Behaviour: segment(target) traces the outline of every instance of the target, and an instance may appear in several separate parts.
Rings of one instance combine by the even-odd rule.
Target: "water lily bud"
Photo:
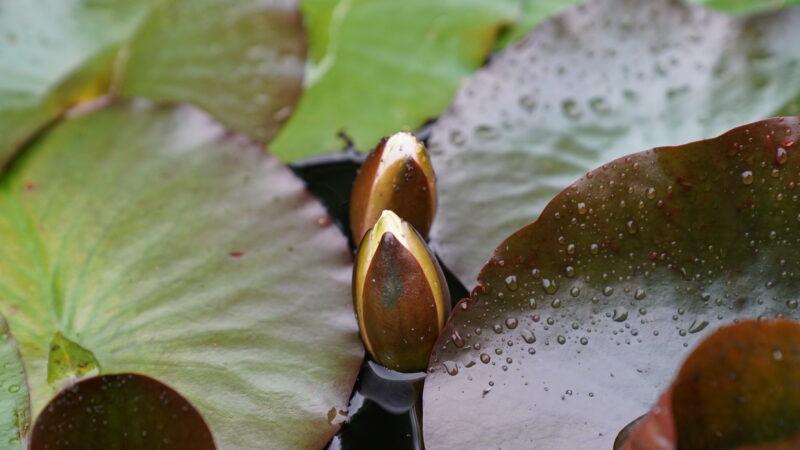
[[[385,210],[373,228],[367,232],[358,249],[353,278],[353,295],[362,340],[368,352],[375,361],[393,370],[408,372],[425,370],[432,349],[450,311],[450,296],[441,268],[422,238],[408,222],[402,220],[394,212]]]
[[[399,132],[381,141],[377,148],[367,156],[354,183],[350,204],[350,220],[353,239],[358,243],[369,228],[373,227],[383,210],[390,210],[409,222],[426,240],[435,214],[437,203],[435,176],[428,153],[424,145],[408,132]]]

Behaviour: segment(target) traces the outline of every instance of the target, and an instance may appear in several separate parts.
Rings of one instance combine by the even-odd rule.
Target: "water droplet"
[[[514,329],[517,327],[518,323],[517,319],[512,317],[510,317],[506,319],[505,323],[507,328],[510,329]]]
[[[552,301],[551,306],[554,308],[560,308],[561,304],[562,304],[560,299],[557,298]]]
[[[595,243],[592,243],[590,246],[590,252],[593,254],[597,254],[599,251],[599,245]]]
[[[453,376],[457,375],[459,371],[457,363],[456,363],[452,361],[445,361],[443,364],[445,370],[449,375]]]
[[[452,341],[455,346],[460,348],[464,346],[464,341],[463,339],[458,332],[459,331],[454,331],[451,336]]]
[[[638,290],[637,288],[634,294],[634,298],[637,300],[641,300],[645,298],[646,297],[646,293],[644,289],[639,288]]]
[[[599,114],[605,114],[610,112],[610,107],[603,98],[599,97],[595,97],[590,100],[590,108],[594,111]]]
[[[536,339],[534,333],[530,330],[526,329],[522,329],[524,330],[521,330],[521,335],[523,339],[526,343],[531,344],[535,343]]]
[[[570,294],[572,297],[576,297],[580,295],[580,288],[573,286],[570,290]]]
[[[499,324],[494,324],[492,328],[495,333],[500,334],[503,332],[503,327]]]
[[[560,335],[558,336],[557,337],[557,342],[562,345],[565,344],[566,340],[564,336]]]
[[[656,192],[655,188],[651,187],[649,187],[646,191],[646,195],[648,199],[654,199],[655,197]]]
[[[519,103],[522,108],[528,112],[532,112],[536,107],[536,103],[532,96],[524,95],[519,98]]]
[[[630,220],[626,222],[626,229],[629,234],[634,234],[638,231],[638,227],[637,223],[633,220]]]
[[[577,119],[581,116],[581,112],[575,101],[570,99],[566,99],[562,104],[562,110],[565,116],[571,119]]]
[[[605,286],[602,291],[603,295],[608,296],[612,295],[614,291],[614,288],[610,286]]]
[[[516,291],[518,287],[517,279],[515,275],[509,275],[505,280],[506,287],[511,291]]]
[[[588,338],[584,337],[581,337],[580,339],[580,343],[583,345],[587,345],[588,343]]]
[[[535,298],[530,298],[529,300],[529,304],[531,308],[532,309],[536,309],[537,307],[538,306]]]
[[[798,306],[798,301],[795,299],[791,299],[786,301],[786,306],[791,309],[796,309]]]
[[[576,249],[576,248],[575,244],[568,244],[566,249],[567,253],[567,254],[571,255],[575,253]]]
[[[21,387],[17,384],[13,384],[8,387],[8,392],[12,393],[16,393],[20,391]]]
[[[481,353],[480,356],[480,361],[485,364],[488,364],[491,360],[491,356],[485,353]]]
[[[569,278],[573,278],[575,275],[575,270],[573,266],[566,266],[565,269],[565,275]]]
[[[494,139],[498,137],[498,133],[496,129],[491,126],[487,125],[481,125],[475,128],[475,134],[476,136],[482,139],[489,140]]]
[[[787,162],[788,158],[788,154],[787,150],[781,147],[777,147],[775,155],[775,159],[776,163],[780,164],[784,164]]]
[[[749,170],[741,172],[741,180],[745,185],[749,185],[753,182],[754,176],[753,177],[753,172]]]
[[[558,286],[555,280],[551,280],[546,278],[543,278],[541,282],[542,287],[547,294],[553,294],[558,290]]]
[[[779,348],[775,348],[772,355],[774,360],[778,361],[782,360],[783,354],[782,356],[782,352]]]
[[[616,322],[624,322],[628,317],[628,311],[623,308],[615,308],[613,312],[612,320]]]
[[[577,212],[580,214],[585,214],[587,211],[587,207],[585,203],[583,202],[578,202],[577,205]]]
[[[450,136],[450,140],[455,146],[460,147],[464,145],[466,141],[465,137],[463,135],[460,131],[456,130],[451,132]]]

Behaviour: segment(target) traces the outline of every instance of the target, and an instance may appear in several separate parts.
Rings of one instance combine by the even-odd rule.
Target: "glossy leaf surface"
[[[0,317],[0,443],[3,448],[22,450],[26,448],[26,441],[24,437],[30,426],[30,404],[28,390],[23,366],[16,343],[9,330],[4,318]]]
[[[59,393],[47,406],[37,420],[31,434],[31,450],[103,450],[121,448],[128,450],[212,450],[216,449],[210,430],[197,410],[178,393],[152,378],[131,374],[117,374],[91,378],[80,382]]]
[[[504,240],[482,271],[471,299],[458,305],[435,348],[424,396],[426,448],[489,447],[518,448],[532,446],[554,449],[611,448],[618,431],[645,412],[667,386],[690,348],[706,333],[737,318],[781,316],[798,318],[798,291],[800,287],[800,191],[796,190],[800,174],[800,117],[773,119],[741,127],[714,139],[642,152],[608,163],[589,173],[554,198],[536,221]],[[481,417],[482,427],[463,427],[473,417]]]
[[[314,60],[307,77],[305,91],[295,114],[269,148],[285,161],[342,149],[345,143],[336,135],[342,130],[352,138],[359,149],[368,150],[382,137],[404,128],[415,128],[441,113],[450,101],[461,79],[479,67],[493,46],[499,28],[513,20],[518,9],[513,3],[490,0],[444,0],[440,1],[414,0],[399,2],[392,0],[305,0],[302,5],[311,25],[310,44]]]
[[[750,320],[721,328],[700,343],[683,364],[673,384],[631,434],[631,440],[625,443],[624,450],[664,448],[674,449],[725,448],[752,449],[787,449],[796,447],[800,436],[800,385],[796,382],[800,376],[800,323],[788,320]]]
[[[147,96],[170,102],[191,102],[204,108],[224,123],[259,140],[267,140],[287,117],[299,93],[305,51],[303,31],[297,4],[290,0],[165,0],[110,0],[101,2],[82,0],[7,0],[0,5],[0,161],[4,162],[26,140],[73,104],[100,96],[121,85],[124,95]]]
[[[463,282],[469,286],[499,241],[536,218],[549,199],[587,171],[622,155],[661,145],[674,145],[717,135],[733,127],[779,114],[800,113],[800,46],[786,44],[800,40],[800,9],[790,9],[748,18],[736,18],[714,11],[666,0],[592,0],[540,25],[523,40],[493,57],[489,64],[463,85],[450,109],[434,124],[428,144],[438,176],[440,198],[438,215],[431,234],[434,249]]]
[[[194,109],[155,107],[138,104],[117,106],[65,121],[37,141],[13,167],[0,185],[0,305],[19,343],[30,384],[34,419],[62,385],[57,379],[70,372],[47,373],[54,339],[60,332],[70,343],[70,353],[85,361],[90,351],[103,374],[134,372],[154,377],[184,395],[203,415],[219,448],[282,448],[322,446],[338,428],[337,411],[344,409],[363,355],[350,296],[351,258],[344,238],[323,210],[285,166],[245,138],[228,132]]]

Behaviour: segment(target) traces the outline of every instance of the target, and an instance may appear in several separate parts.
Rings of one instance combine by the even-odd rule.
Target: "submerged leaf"
[[[690,347],[710,331],[739,318],[780,316],[797,318],[800,283],[800,190],[800,117],[772,119],[737,128],[715,139],[641,152],[609,163],[587,174],[553,199],[537,220],[504,240],[482,272],[472,297],[456,307],[435,348],[424,394],[426,447],[431,449],[468,447],[517,448],[534,445],[547,449],[611,448],[618,431],[646,411],[669,382]],[[482,427],[463,427],[464,422],[481,416]],[[461,342],[451,339],[458,332]]]
[[[670,0],[592,0],[540,25],[522,41],[505,49],[461,88],[451,108],[433,125],[429,146],[438,177],[440,207],[431,234],[432,245],[462,282],[470,285],[495,245],[508,235],[536,218],[550,198],[591,168],[626,154],[661,145],[673,145],[713,136],[738,125],[776,115],[800,113],[800,46],[786,44],[800,41],[800,8],[746,18],[737,18]]]
[[[18,340],[28,376],[35,419],[53,395],[48,380],[48,363],[52,337],[59,331],[93,355],[103,374],[134,372],[156,378],[184,395],[205,418],[220,449],[318,447],[327,442],[340,426],[327,420],[330,409],[344,410],[363,356],[350,296],[351,259],[345,240],[324,211],[286,167],[245,138],[228,131],[192,109],[136,105],[119,105],[65,121],[36,141],[14,165],[0,186],[0,306]]]

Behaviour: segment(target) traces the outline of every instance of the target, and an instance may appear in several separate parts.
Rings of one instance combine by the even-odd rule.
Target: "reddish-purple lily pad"
[[[800,253],[800,117],[772,119],[737,128],[717,138],[679,146],[649,150],[613,161],[589,173],[555,197],[536,221],[505,239],[482,271],[472,297],[457,306],[433,353],[424,395],[425,440],[429,449],[472,447],[510,448],[535,447],[552,449],[611,448],[617,433],[635,418],[645,413],[667,386],[688,350],[706,333],[737,318],[781,316],[799,317]]]
[[[630,439],[621,444],[622,450],[661,450],[715,448],[735,448],[743,450],[769,449],[773,450],[797,448],[800,443],[800,373],[800,323],[787,320],[750,320],[721,328],[703,341],[688,357],[670,388],[664,393],[648,415],[630,432]]]
[[[102,450],[120,448],[134,450],[216,450],[214,440],[208,427],[199,412],[182,396],[167,386],[151,378],[134,374],[115,374],[86,379],[60,392],[48,405],[39,416],[31,432],[30,450]]]
[[[438,214],[431,233],[432,246],[464,284],[470,285],[498,242],[536,218],[548,201],[582,174],[603,163],[640,150],[713,137],[736,126],[777,115],[800,114],[800,46],[788,43],[800,41],[800,8],[736,19],[725,14],[671,0],[591,0],[537,26],[527,37],[493,57],[487,66],[463,85],[450,108],[432,127],[429,145],[440,191]]]

